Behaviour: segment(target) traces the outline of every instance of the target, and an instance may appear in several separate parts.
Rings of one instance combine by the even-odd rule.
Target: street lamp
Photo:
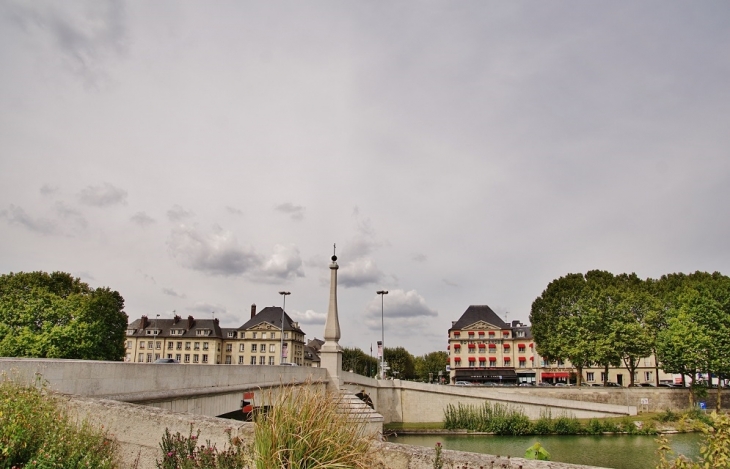
[[[381,379],[385,379],[385,372],[384,365],[385,367],[384,352],[385,348],[384,337],[384,316],[383,299],[385,294],[388,294],[388,291],[384,290],[376,291],[377,294],[381,295],[381,333],[382,349],[383,351],[381,359]]]
[[[285,291],[280,291],[279,294],[283,296],[284,301],[283,302],[282,316],[281,327],[280,351],[280,364],[284,363],[283,362],[284,356],[284,324],[285,312],[286,296],[292,293]]]

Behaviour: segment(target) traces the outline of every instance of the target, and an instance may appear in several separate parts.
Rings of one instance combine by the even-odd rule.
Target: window
[[[175,357],[175,358],[179,363],[181,360],[181,354],[176,354]]]
[[[258,351],[257,348],[258,347],[257,344],[252,344],[251,347],[251,352],[256,352]]]
[[[238,364],[243,365],[244,363],[244,358],[243,356],[239,356],[238,363]]]
[[[199,356],[198,354],[194,354],[193,357],[193,363],[199,363]]]
[[[153,343],[152,341],[148,341],[148,349],[153,349]]]
[[[649,357],[645,358],[644,359],[644,366],[652,366],[652,359]]]
[[[647,382],[652,381],[653,374],[654,373],[650,371],[646,371],[645,373],[644,371],[644,380],[647,381]]]
[[[518,346],[518,352],[521,353],[525,353],[526,349],[524,345],[523,346],[522,344]]]
[[[586,381],[590,382],[594,382],[595,381],[594,372],[587,372],[586,375]]]
[[[172,354],[167,354],[167,357],[165,358],[172,359]]]
[[[260,347],[260,351],[262,352],[266,352],[266,344],[261,344]]]
[[[269,365],[275,365],[275,357],[273,356],[269,356]]]
[[[266,357],[264,356],[260,356],[259,359],[259,364],[261,365],[265,365],[266,361]]]
[[[600,378],[601,382],[605,382],[606,381],[606,377],[605,372],[601,372],[600,374]]]
[[[144,363],[144,355],[143,353],[139,353],[138,358],[138,362],[142,363],[143,361]]]
[[[131,349],[132,347],[132,341],[127,341],[126,343],[126,347],[127,349]]]
[[[230,330],[227,334],[227,337],[230,338],[234,338],[235,336],[235,332],[231,331]]]
[[[202,330],[197,330],[196,333],[197,336],[209,336],[211,331],[208,329],[200,329]]]
[[[161,350],[161,344],[163,344],[159,341],[158,340],[155,344],[155,348],[159,350],[160,348]]]
[[[276,346],[274,344],[270,344],[269,348],[269,352],[271,353],[275,353],[276,351]]]
[[[246,334],[245,332],[240,332],[240,337],[238,338],[244,339]]]
[[[155,357],[155,361],[156,360],[160,358],[160,354],[158,353],[156,353],[154,359]]]
[[[229,355],[227,355],[225,359],[225,364],[231,364],[231,356]]]
[[[208,363],[208,356],[207,354],[203,354],[202,357],[202,363]]]
[[[190,354],[185,354],[184,357],[184,363],[190,363]]]
[[[131,360],[131,353],[126,353],[125,358],[125,362],[130,362]]]
[[[135,329],[128,329],[127,331],[127,335],[133,335],[135,333]]]
[[[239,350],[240,352],[244,352],[245,350],[245,344],[241,343],[243,344],[239,344]]]
[[[275,335],[276,335],[275,332],[271,332],[270,337],[271,339],[275,339],[276,338]]]
[[[250,364],[252,365],[256,365],[256,356],[251,356],[250,360]],[[243,358],[244,357],[241,357],[241,361]]]
[[[283,340],[287,340],[289,338],[289,334],[288,332],[284,332],[283,338],[285,339]]]
[[[516,331],[516,337],[523,337],[525,336],[525,332],[521,330],[517,330],[519,331]]]
[[[232,345],[233,344],[229,343],[227,344],[226,345],[226,352],[231,352],[232,350]]]
[[[177,342],[176,345],[176,350],[182,350],[182,342]]]
[[[194,350],[200,350],[200,342],[195,342],[194,345]]]
[[[169,350],[173,350],[174,346],[174,343],[172,342],[168,342],[168,344],[167,349]]]
[[[262,332],[261,334],[261,338],[263,339],[267,339],[266,338],[267,333],[266,332]]]
[[[144,341],[140,341],[139,343],[139,347],[140,349],[144,349],[145,347],[145,343]]]
[[[255,339],[257,338],[257,332],[253,332],[252,334],[252,338]]]
[[[562,359],[561,359],[557,361],[557,366],[559,367],[563,367],[564,365],[564,363]]]
[[[204,342],[203,345],[203,350],[206,351],[209,349],[209,344],[208,342]]]
[[[150,363],[153,361],[152,356],[151,352],[150,354],[149,352],[147,355],[147,362]]]
[[[185,342],[185,350],[190,350],[191,348],[191,342]]]

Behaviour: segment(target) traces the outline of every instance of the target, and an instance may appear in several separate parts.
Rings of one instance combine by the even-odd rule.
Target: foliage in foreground
[[[188,436],[166,432],[160,445],[164,457],[156,462],[159,469],[271,469],[275,468],[298,469],[314,469],[343,468],[364,469],[372,467],[369,452],[371,440],[363,434],[365,421],[353,420],[353,416],[340,412],[339,398],[327,393],[319,393],[310,386],[297,387],[284,385],[276,396],[269,394],[270,410],[256,414],[255,419],[254,445],[250,447],[237,437],[229,438],[229,445],[221,452],[208,442],[200,446],[198,440],[199,432],[193,435],[192,428]]]
[[[590,419],[585,425],[572,416],[562,415],[555,417],[548,411],[542,412],[539,419],[531,422],[521,409],[497,403],[493,405],[487,402],[480,406],[459,404],[456,406],[449,404],[444,412],[444,428],[453,430],[460,429],[473,431],[494,433],[500,435],[547,435],[552,434],[565,435],[588,434],[619,433],[652,435],[658,433],[653,423],[645,424],[642,428],[638,428],[630,418],[626,417],[617,423],[607,420]]]
[[[116,444],[102,432],[85,424],[78,426],[69,421],[56,400],[50,396],[41,388],[20,386],[10,381],[4,376],[0,380],[0,469],[23,468],[44,468],[61,467],[69,469],[94,467],[101,469],[116,468]]]
[[[542,460],[550,460],[550,455],[548,451],[538,442],[527,449],[525,453],[525,459]]]
[[[726,415],[718,415],[715,411],[710,415],[711,425],[705,426],[702,430],[705,435],[704,441],[701,447],[701,460],[698,462],[693,462],[681,455],[676,459],[670,463],[669,460],[672,452],[665,437],[660,437],[657,441],[660,446],[658,450],[660,462],[656,469],[705,469],[726,468],[730,467],[730,416]]]

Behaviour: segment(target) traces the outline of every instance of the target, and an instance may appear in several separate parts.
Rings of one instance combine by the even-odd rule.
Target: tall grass
[[[485,401],[481,406],[460,404],[456,406],[449,404],[444,412],[444,429],[464,429],[481,432],[489,432],[501,435],[524,435],[532,432],[532,425],[527,417],[521,409],[498,403],[494,404]]]
[[[319,392],[312,386],[285,386],[276,396],[269,395],[271,406],[268,412],[259,414],[255,419],[254,450],[257,469],[285,468],[290,469],[316,469],[343,468],[366,469],[373,467],[368,452],[372,438],[365,435],[365,421],[343,411],[341,397],[327,392]]]
[[[4,374],[0,379],[0,469],[23,468],[43,468],[60,467],[70,469],[90,468],[109,469],[117,467],[116,443],[99,430],[84,424],[78,426],[69,420],[56,399],[48,394],[41,386],[22,386],[10,381]]]

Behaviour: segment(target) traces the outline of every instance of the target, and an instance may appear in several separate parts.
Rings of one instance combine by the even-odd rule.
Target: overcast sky
[[[653,278],[669,272],[730,271],[730,4],[726,1],[509,2],[485,1],[434,2],[278,1],[33,2],[0,0],[0,272],[66,270],[94,287],[107,286],[122,293],[130,318],[180,315],[220,319],[224,326],[237,327],[248,319],[250,306],[282,306],[281,290],[291,291],[286,307],[310,338],[322,336],[328,303],[329,259],[335,242],[339,259],[341,344],[368,350],[381,336],[379,288],[391,291],[384,299],[386,347],[403,346],[416,355],[446,348],[446,329],[472,304],[487,304],[508,320],[528,320],[531,303],[552,280],[567,273],[601,269]]]

